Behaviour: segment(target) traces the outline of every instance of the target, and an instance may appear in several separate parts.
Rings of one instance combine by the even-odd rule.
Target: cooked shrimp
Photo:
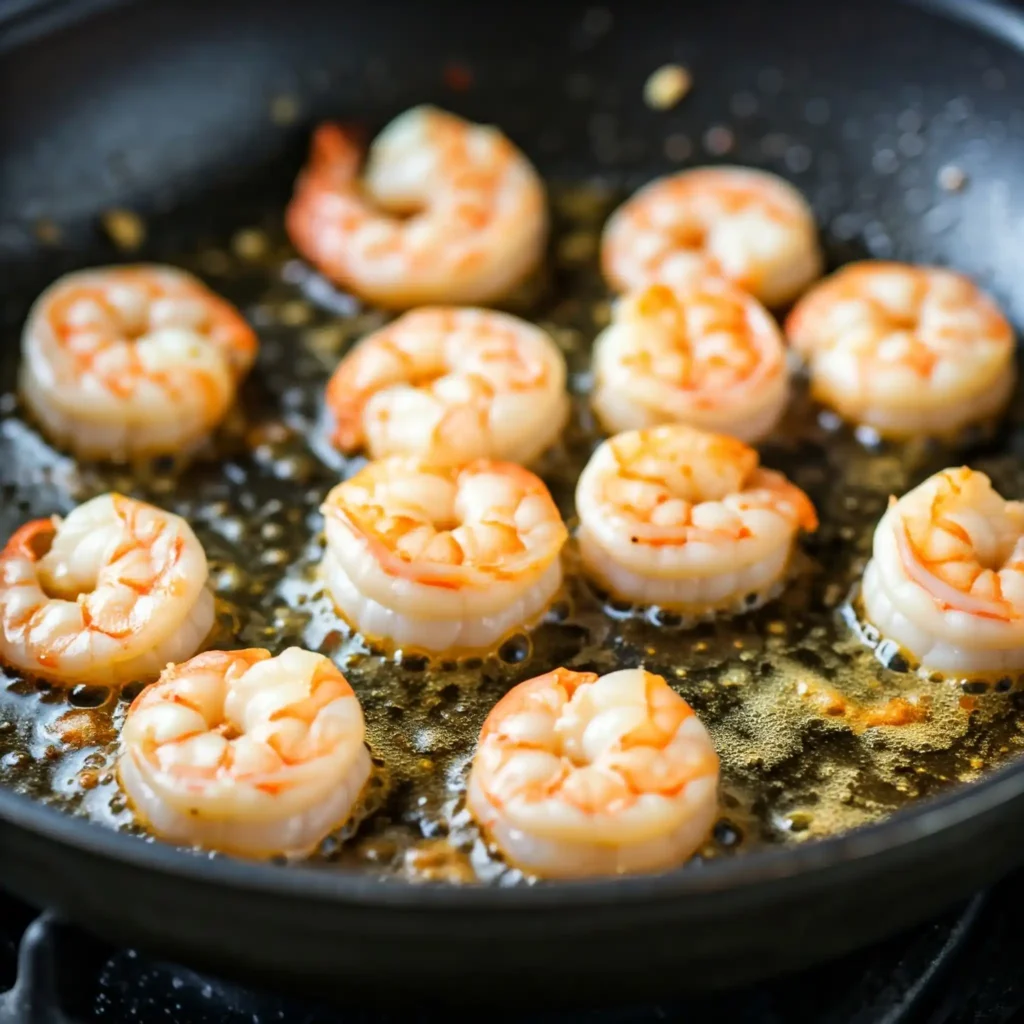
[[[717,810],[718,759],[708,733],[689,706],[661,677],[637,668],[602,675],[558,669],[514,687],[492,710],[482,728],[469,779],[466,805],[483,829],[511,863],[537,876],[569,877],[663,870],[682,863],[702,842],[712,826]]]
[[[785,408],[789,392],[786,358],[781,337],[774,320],[754,298],[722,281],[708,279],[676,291],[658,284],[628,295],[616,304],[613,321],[596,339],[593,354],[594,383],[592,405],[605,428],[613,432],[677,422],[729,434],[744,441],[757,441],[773,428]]]
[[[694,617],[754,608],[776,594],[784,582],[799,531],[817,528],[816,512],[806,495],[779,473],[758,467],[758,453],[734,438],[708,433],[683,425],[668,425],[620,434],[601,444],[583,471],[576,490],[580,551],[585,571],[615,598],[641,604],[663,606]]]
[[[252,856],[309,853],[326,834],[347,822],[372,771],[361,707],[347,680],[326,657],[293,647],[274,658],[263,649],[206,652],[182,664],[168,666],[156,683],[146,688],[131,705],[121,733],[118,778],[136,813],[156,834],[172,842]]]
[[[965,674],[993,673],[1024,668],[1024,503],[1002,499],[985,474],[963,467],[941,471],[891,504],[875,529],[872,558],[863,576],[862,597],[867,619],[929,671]]]
[[[530,275],[542,257],[547,237],[546,199],[542,182],[527,158],[495,128],[473,124],[430,106],[417,106],[392,121],[371,145],[363,180],[359,180],[360,149],[338,125],[324,124],[314,134],[309,164],[299,178],[285,221],[296,248],[330,278],[368,301],[390,307],[404,308],[429,303],[486,304],[505,296]]]
[[[324,504],[327,545],[323,566],[328,588],[341,614],[366,637],[406,650],[433,652],[488,649],[510,633],[536,622],[561,586],[562,572],[559,555],[568,533],[542,480],[517,465],[482,460],[454,468],[439,467],[412,457],[395,456],[368,465],[349,480],[333,488]]]
[[[116,685],[155,677],[168,662],[192,656],[209,634],[214,620],[214,601],[207,585],[207,559],[200,543],[185,520],[147,504],[116,494],[105,494],[76,507],[64,520],[56,517],[29,522],[16,531],[0,554],[0,660],[20,671],[69,686],[84,683]]]
[[[538,456],[558,437],[566,421],[570,405],[565,391],[566,369],[561,352],[545,332],[515,317],[485,310],[436,307],[411,311],[363,340],[341,362],[327,386],[326,402],[335,422],[334,442],[346,453],[365,447],[373,459],[395,454],[418,455],[440,464],[454,465],[480,458],[504,459],[526,464]]]
[[[785,326],[791,343],[807,360],[814,396],[847,419],[889,436],[954,435],[967,425],[994,419],[1006,407],[1015,383],[1013,329],[992,300],[966,278],[946,270],[866,260],[840,269],[802,299],[790,315]]]
[[[236,310],[187,273],[170,267],[138,265],[92,269],[65,275],[43,292],[32,307],[23,332],[20,387],[28,409],[57,444],[71,449],[77,456],[121,461],[187,452],[197,447],[221,421],[234,400],[238,384],[256,358],[256,336]]]
[[[770,306],[782,305],[797,297],[821,272],[822,262],[813,215],[804,198],[789,184],[768,172],[736,167],[709,167],[690,170],[659,179],[644,187],[613,214],[605,229],[602,245],[602,261],[606,279],[615,290],[626,292],[657,282],[677,287],[704,276],[724,277]]]

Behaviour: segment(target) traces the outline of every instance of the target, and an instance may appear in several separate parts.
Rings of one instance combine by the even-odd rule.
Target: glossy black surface
[[[653,1004],[560,1013],[538,1005],[525,1012],[500,1017],[512,1024],[644,1024],[667,1020],[724,1020],[740,1024],[1007,1024],[1024,1011],[1024,981],[1018,968],[1024,947],[1015,912],[1024,894],[1024,876],[1018,874],[992,890],[926,924],[835,962],[794,975],[727,992],[692,995]],[[451,1018],[426,1012],[394,1014],[369,1008],[340,1007],[232,984],[128,950],[97,943],[49,913],[33,923],[30,910],[10,897],[0,897],[0,1024],[81,1024],[131,1020],[146,1024],[172,1020],[190,1024],[271,1024],[275,1021],[301,1021],[305,1024],[394,1024],[413,1021],[425,1024]]]
[[[833,262],[864,254],[954,264],[990,287],[1019,324],[1024,315],[1019,266],[1024,215],[1024,37],[1020,19],[994,4],[956,4],[956,19],[900,3],[657,5],[520,5],[480,17],[471,4],[345,5],[309,1],[158,3],[110,6],[66,29],[34,34],[23,16],[14,45],[0,56],[0,272],[10,324],[25,313],[20,295],[70,267],[116,255],[97,227],[101,210],[124,205],[145,213],[154,252],[215,222],[235,223],[246,201],[285,201],[311,122],[322,116],[356,117],[373,127],[414,101],[435,100],[475,118],[498,121],[552,177],[604,174],[631,185],[667,169],[666,138],[684,134],[698,159],[752,163],[784,173],[811,197]],[[1024,844],[1024,771],[1014,766],[962,792],[848,836],[655,878],[513,890],[423,887],[190,857],[64,817],[0,791],[0,880],[29,901],[54,907],[120,944],[137,945],[225,975],[354,998],[459,1000],[469,994],[508,999],[650,998],[652,994],[775,973],[863,945],[951,905],[1021,861]],[[679,60],[694,71],[695,92],[676,112],[656,114],[640,101],[645,77],[665,60]],[[473,89],[457,94],[444,85],[444,69],[453,60],[473,69]],[[960,166],[970,184],[948,195],[935,182],[946,164]],[[36,226],[43,217],[61,225],[61,246],[40,246]],[[282,125],[270,115],[281,96],[291,99],[298,118]]]

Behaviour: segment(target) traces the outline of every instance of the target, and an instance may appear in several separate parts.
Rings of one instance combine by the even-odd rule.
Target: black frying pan
[[[309,0],[166,3],[11,6],[0,66],[0,273],[11,345],[24,315],[24,299],[65,269],[111,258],[94,228],[99,211],[118,205],[143,210],[159,244],[239,220],[252,197],[284,203],[314,118],[355,118],[374,127],[410,104],[428,99],[502,126],[550,176],[599,174],[632,186],[666,169],[664,135],[682,125],[692,139],[714,124],[736,133],[729,160],[768,167],[789,176],[814,202],[832,262],[871,254],[955,265],[989,287],[1017,322],[1024,320],[1024,175],[1024,16],[994,2],[717,3],[592,5],[338,4]],[[1020,862],[1024,839],[1024,765],[1014,764],[978,782],[862,830],[800,847],[757,853],[662,876],[531,888],[416,886],[355,875],[197,858],[97,827],[0,790],[0,881],[14,893],[60,911],[107,937],[230,975],[337,995],[483,997],[493,1006],[540,993],[585,998],[735,982],[825,958],[921,920]],[[697,88],[677,114],[654,113],[641,104],[646,74],[670,58],[691,67]],[[943,164],[962,167],[971,186],[926,211],[907,198],[914,188],[930,190]],[[896,173],[908,106],[923,120],[927,148],[915,160],[916,181]],[[266,118],[271,98],[284,92],[298,99],[303,122],[280,127]],[[442,68],[454,59],[474,69],[474,89],[457,95],[443,85]],[[32,227],[43,214],[61,225],[61,246],[42,246]],[[594,125],[613,125],[621,146],[601,146]],[[595,87],[567,94],[567,80],[583,72]],[[736,93],[754,93],[757,111],[739,109]]]

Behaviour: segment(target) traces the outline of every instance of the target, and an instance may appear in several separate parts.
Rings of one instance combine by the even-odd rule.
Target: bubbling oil
[[[487,849],[463,806],[464,782],[477,735],[489,710],[512,685],[557,666],[601,672],[641,665],[665,676],[705,722],[722,759],[721,814],[700,858],[735,855],[767,845],[800,843],[870,823],[912,802],[967,781],[1018,753],[1024,743],[1023,697],[1017,677],[986,683],[922,677],[858,621],[850,597],[869,555],[872,532],[890,494],[901,493],[941,467],[969,460],[1007,495],[1024,496],[1023,434],[1018,423],[967,451],[951,452],[936,445],[867,446],[799,394],[761,457],[807,491],[818,509],[822,527],[803,544],[792,582],[780,598],[746,616],[686,629],[674,615],[608,603],[580,578],[570,542],[565,590],[535,633],[510,638],[491,657],[436,662],[374,653],[338,619],[316,571],[325,544],[319,507],[333,483],[358,469],[363,460],[343,458],[324,442],[321,397],[327,377],[350,345],[387,319],[336,290],[297,259],[276,227],[252,226],[217,245],[175,259],[239,306],[260,334],[261,352],[237,413],[222,431],[216,458],[179,472],[160,463],[135,472],[78,464],[51,447],[22,416],[14,396],[17,339],[3,346],[0,407],[0,526],[5,536],[26,518],[64,512],[96,493],[115,488],[188,518],[207,551],[218,610],[211,646],[284,648],[296,644],[327,654],[343,669],[362,702],[376,767],[363,816],[323,842],[308,864],[422,879],[512,884],[522,880]],[[7,674],[0,696],[0,784],[110,827],[141,834],[117,786],[114,768],[117,735],[137,686],[118,692],[94,686],[66,690]],[[594,185],[552,188],[555,229],[548,268],[507,305],[550,331],[567,359],[574,412],[561,444],[537,466],[571,528],[574,523],[573,493],[578,473],[601,438],[587,406],[590,343],[611,315],[597,265],[599,227],[621,195]]]

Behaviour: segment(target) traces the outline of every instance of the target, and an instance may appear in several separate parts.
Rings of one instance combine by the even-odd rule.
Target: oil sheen
[[[14,396],[17,338],[6,339],[0,383],[0,529],[5,537],[24,519],[66,511],[89,496],[113,488],[167,508],[191,521],[208,554],[219,611],[211,646],[284,648],[297,643],[328,655],[342,668],[361,699],[377,770],[360,820],[326,839],[308,864],[326,870],[342,867],[409,878],[512,884],[522,881],[487,850],[461,804],[465,777],[478,730],[490,708],[513,684],[559,665],[600,672],[642,664],[667,678],[707,724],[722,759],[721,818],[699,858],[740,855],[767,845],[802,843],[873,822],[915,801],[970,780],[1016,755],[1024,742],[1024,700],[1017,677],[987,683],[922,677],[857,622],[849,597],[869,554],[873,528],[890,494],[903,492],[939,468],[968,461],[1008,496],[1024,496],[1020,423],[1009,423],[1001,435],[953,453],[934,445],[871,446],[813,410],[800,387],[782,425],[761,449],[764,464],[782,470],[814,499],[823,525],[802,547],[794,580],[781,598],[745,617],[684,630],[672,615],[609,604],[580,580],[570,542],[565,591],[535,634],[510,638],[493,657],[429,664],[422,658],[395,659],[372,652],[337,618],[316,572],[324,542],[319,506],[330,487],[362,464],[340,456],[324,442],[321,398],[325,381],[352,342],[385,322],[385,316],[337,292],[297,260],[277,228],[258,225],[174,259],[240,306],[261,337],[260,359],[213,458],[180,471],[168,463],[132,472],[80,465],[51,448],[23,415]],[[136,686],[117,693],[96,686],[65,690],[7,674],[0,689],[0,784],[117,829],[137,832],[112,771],[118,730]],[[590,343],[609,318],[609,300],[596,265],[600,226],[620,195],[596,186],[552,187],[556,229],[546,271],[506,305],[549,330],[567,358],[575,409],[562,443],[537,466],[572,528],[574,482],[600,437],[587,406]]]

